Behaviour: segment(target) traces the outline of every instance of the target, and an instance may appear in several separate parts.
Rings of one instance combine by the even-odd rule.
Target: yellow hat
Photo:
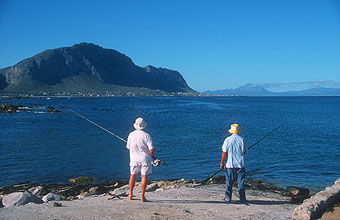
[[[237,124],[232,124],[231,127],[232,128],[227,131],[231,132],[229,133],[236,134],[241,132],[241,129],[239,129],[239,125]]]

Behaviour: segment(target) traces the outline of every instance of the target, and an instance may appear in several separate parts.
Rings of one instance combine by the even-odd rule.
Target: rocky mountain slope
[[[25,92],[32,93],[59,93],[63,92],[76,93],[102,93],[106,92],[119,93],[123,94],[132,92],[137,94],[151,93],[155,94],[160,93],[176,93],[180,92],[197,93],[188,86],[180,73],[176,71],[163,68],[157,68],[152,66],[140,67],[134,64],[130,58],[112,49],[105,49],[97,45],[89,43],[80,43],[73,46],[47,50],[32,57],[21,61],[17,64],[0,70],[0,91],[11,93],[21,93]]]

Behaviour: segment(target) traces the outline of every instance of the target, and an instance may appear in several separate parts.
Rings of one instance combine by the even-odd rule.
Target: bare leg
[[[130,175],[129,186],[129,191],[128,200],[131,200],[133,195],[133,190],[135,185],[137,174],[132,174]]]
[[[146,201],[145,194],[145,192],[147,184],[147,175],[141,175],[141,201],[144,202]]]

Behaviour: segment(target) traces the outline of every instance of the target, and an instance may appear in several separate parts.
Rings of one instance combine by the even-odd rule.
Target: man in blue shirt
[[[222,152],[220,168],[226,168],[226,188],[225,197],[222,199],[228,203],[232,197],[232,185],[234,180],[236,180],[238,184],[238,188],[240,197],[240,200],[245,202],[246,200],[244,184],[245,176],[245,168],[244,157],[247,151],[244,141],[242,137],[237,134],[241,132],[239,128],[238,124],[232,124],[229,131],[232,135],[226,138],[222,146]],[[226,165],[223,163],[227,157]]]

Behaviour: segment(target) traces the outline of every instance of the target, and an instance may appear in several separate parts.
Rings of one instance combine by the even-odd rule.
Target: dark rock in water
[[[82,183],[89,182],[97,179],[95,178],[85,176],[81,176],[73,179],[68,180],[73,183]]]
[[[287,189],[287,195],[291,197],[291,201],[299,203],[306,199],[310,197],[309,190],[310,189],[300,187],[292,186],[288,186]]]
[[[292,186],[288,186],[287,189],[292,196],[302,196],[306,195],[309,196],[309,189],[300,187]]]
[[[54,107],[50,106],[46,106],[46,110],[47,108],[46,112],[49,113],[60,113],[61,111],[55,109]]]
[[[1,103],[0,112],[1,113],[13,113],[17,111],[21,105],[12,104],[6,103]]]
[[[39,105],[37,104],[25,104],[28,106],[24,106],[20,104],[19,104],[1,103],[0,109],[0,113],[7,113],[24,112],[36,112],[38,108],[41,112],[40,108],[29,106],[30,105]],[[62,111],[60,111],[55,108],[51,106],[46,106],[46,113],[59,113]]]

